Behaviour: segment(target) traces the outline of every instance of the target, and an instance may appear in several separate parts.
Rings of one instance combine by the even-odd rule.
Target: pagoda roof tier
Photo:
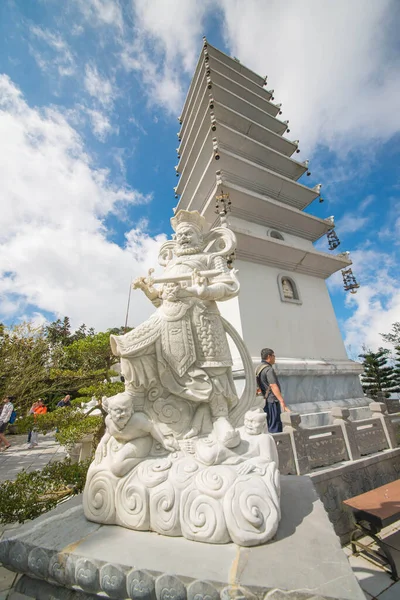
[[[210,57],[214,57],[232,69],[243,75],[255,83],[262,87],[263,87],[266,78],[257,74],[249,68],[245,66],[239,61],[234,58],[229,56],[213,46],[207,41],[206,43],[207,47],[206,49]]]
[[[231,64],[228,65],[226,62],[223,62],[213,55],[210,55],[208,63],[211,73],[211,77],[214,72],[217,72],[242,86],[261,97],[265,100],[270,101],[272,100],[272,93],[269,91],[262,85],[255,83],[243,74],[232,68]]]
[[[214,144],[213,153],[210,158],[207,153],[201,151],[190,174],[186,173],[176,188],[176,193],[181,195],[180,203],[182,208],[191,208],[196,196],[207,198],[215,183],[216,165],[223,176],[242,188],[253,191],[302,210],[308,206],[320,193],[279,174],[239,155],[238,153]]]
[[[242,230],[234,225],[230,225],[231,229],[235,232],[237,240],[236,256],[238,260],[243,260],[260,264],[268,265],[285,271],[289,271],[301,273],[325,279],[339,270],[347,267],[352,264],[352,260],[340,255],[333,255],[317,251],[313,248],[307,249],[292,246],[285,242],[268,237],[259,237]]]
[[[180,133],[181,137],[185,136],[185,132],[190,125],[193,113],[196,113],[197,105],[201,98],[203,90],[207,89],[212,96],[213,90],[216,85],[228,91],[274,117],[278,115],[280,111],[280,106],[269,101],[270,95],[265,89],[253,84],[255,90],[250,89],[246,86],[246,82],[239,82],[220,72],[218,69],[221,64],[211,60],[203,70],[203,75],[201,76],[201,70],[193,87],[191,99],[184,117],[180,119],[182,125]],[[218,68],[214,68],[215,63]]]
[[[212,128],[218,128],[218,124],[223,124],[231,128],[253,140],[271,148],[284,155],[289,157],[297,150],[297,144],[277,134],[246,116],[225,105],[215,101],[212,110],[209,105],[209,96],[205,91],[190,129],[182,140],[177,151],[181,159],[181,163],[180,167],[183,169],[188,156],[192,151],[196,154],[199,150],[199,146],[200,140],[203,140],[208,130]]]
[[[214,125],[216,131],[212,132],[205,121],[200,129],[198,135],[190,151],[185,151],[181,157],[176,169],[182,175],[181,180],[191,172],[200,152],[205,152],[209,154],[212,150],[212,139],[216,140],[219,148],[223,148],[231,151],[244,158],[256,163],[288,178],[294,180],[298,180],[307,170],[307,166],[284,155],[261,143],[254,140],[232,128],[215,120]]]
[[[232,203],[230,215],[262,226],[266,228],[275,229],[281,232],[291,234],[310,241],[315,242],[332,229],[332,221],[321,219],[277,201],[240,187],[226,179],[222,177],[218,187],[217,183],[208,199],[198,209],[210,224],[215,220],[215,197],[221,189],[228,194]],[[178,209],[182,207],[178,205]]]
[[[222,104],[281,136],[287,130],[287,124],[266,111],[242,98],[228,89],[213,82],[211,90],[206,88],[208,92],[208,106],[211,111],[216,104]],[[178,136],[181,140],[190,131],[199,109],[195,106],[189,118],[185,123],[184,127],[179,131]],[[195,102],[204,108],[204,96],[199,88],[199,97]]]
[[[183,122],[191,108],[192,101],[199,77],[203,75],[206,62],[205,49],[208,55],[208,62],[214,62],[214,67],[218,64],[218,69],[222,74],[227,75],[232,79],[254,91],[261,88],[263,90],[267,100],[271,99],[271,94],[263,88],[264,82],[264,78],[258,75],[234,59],[228,56],[206,42],[206,47],[202,48],[194,74],[185,100],[180,119]]]

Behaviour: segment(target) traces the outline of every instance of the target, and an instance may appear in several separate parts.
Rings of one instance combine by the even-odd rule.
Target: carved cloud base
[[[88,475],[83,500],[85,516],[91,521],[104,524],[116,524],[131,529],[142,531],[153,531],[166,536],[182,536],[186,539],[217,544],[232,542],[242,546],[253,546],[263,544],[275,536],[280,518],[279,496],[280,492],[279,472],[273,462],[260,463],[256,472],[240,475],[237,465],[226,465],[207,466],[178,452],[165,457],[146,459],[124,477],[116,477],[104,468],[103,464],[91,466]]]

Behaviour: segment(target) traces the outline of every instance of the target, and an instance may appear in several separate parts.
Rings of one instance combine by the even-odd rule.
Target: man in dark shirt
[[[286,411],[290,412],[282,396],[279,381],[273,367],[275,363],[275,355],[273,350],[269,348],[264,348],[261,352],[261,364],[256,368],[257,383],[265,400],[265,404],[264,411],[266,412],[268,429],[269,433],[277,433],[282,432],[281,412]]]
[[[71,406],[70,395],[66,395],[64,398],[57,403],[56,407],[69,407]]]

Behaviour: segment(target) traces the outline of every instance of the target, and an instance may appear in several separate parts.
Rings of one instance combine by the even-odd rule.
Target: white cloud
[[[193,0],[132,0],[135,15],[133,40],[126,39],[121,59],[125,67],[141,73],[149,98],[173,114],[179,114],[188,82],[201,48],[201,38],[206,18],[223,17],[221,28],[230,51],[245,64],[263,76],[268,73],[268,87],[275,88],[276,101],[283,103],[284,119],[290,119],[292,139],[299,138],[303,150],[311,154],[319,143],[325,144],[343,158],[348,151],[356,146],[368,152],[400,130],[400,113],[397,108],[400,101],[400,61],[395,42],[399,23],[395,0],[352,0],[326,0],[308,0],[306,4],[293,0],[283,3],[261,0],[223,0],[200,2]],[[219,44],[210,38],[210,43]]]
[[[245,6],[239,0],[220,0],[219,4],[223,9],[225,22],[223,27],[230,50],[246,65],[262,75],[268,74],[268,87],[274,87],[276,100],[283,103],[284,119],[290,119],[292,138],[299,138],[303,148],[311,152],[320,141],[339,153],[374,140],[386,140],[400,129],[400,114],[396,107],[400,101],[400,59],[396,49],[395,39],[398,22],[395,0],[368,1],[364,0],[332,0],[324,2],[309,0],[305,3],[292,0],[283,3],[247,0]]]
[[[72,76],[75,72],[76,69],[75,60],[71,51],[68,45],[60,34],[52,32],[47,29],[42,28],[38,26],[30,26],[30,33],[38,40],[43,42],[54,51],[54,55],[50,58],[43,55],[43,53],[39,51],[37,47],[30,47],[31,52],[41,70],[46,71],[50,70],[56,66],[60,76]]]
[[[374,216],[371,212],[367,215],[364,214],[366,210],[376,198],[373,195],[369,195],[358,204],[357,212],[345,212],[341,218],[337,223],[335,227],[339,237],[343,234],[353,233],[357,231],[362,231]]]
[[[127,187],[117,187],[110,182],[108,172],[95,167],[86,151],[81,138],[61,113],[54,109],[40,110],[28,106],[19,90],[8,77],[3,75],[0,79],[0,153],[3,158],[0,164],[0,194],[3,200],[0,222],[0,317],[11,319],[32,310],[53,312],[60,316],[70,315],[74,327],[83,321],[99,329],[121,324],[124,319],[129,282],[132,276],[143,274],[155,263],[159,244],[165,237],[150,237],[140,225],[126,233],[126,245],[122,248],[108,240],[103,218],[110,214],[118,214],[121,206],[138,204],[149,201],[149,197]],[[153,307],[140,294],[134,293],[131,305],[131,324],[137,324],[150,313]]]
[[[338,221],[336,226],[338,235],[342,234],[353,233],[357,231],[361,231],[370,220],[372,216],[367,216],[363,217],[358,214],[352,213],[345,213],[345,215]]]
[[[122,12],[119,0],[75,0],[76,3],[87,21],[91,22],[91,25],[102,26],[112,26],[122,30],[123,26],[123,19]]]
[[[100,75],[96,66],[92,64],[86,64],[84,84],[88,93],[104,107],[111,108],[117,94],[117,90],[114,82],[113,82],[107,78]]]
[[[111,124],[110,121],[106,115],[100,111],[92,109],[86,109],[87,112],[91,120],[93,132],[99,140],[104,142],[107,136],[115,130]]]
[[[400,281],[397,268],[398,258],[395,253],[389,253],[367,248],[363,248],[351,253],[351,258],[353,262],[352,269],[361,285],[356,294],[346,296],[346,305],[353,311],[351,316],[345,321],[343,325],[345,332],[345,343],[347,347],[359,353],[364,345],[374,350],[381,346],[389,346],[384,343],[380,334],[389,331],[393,323],[400,320]],[[337,291],[342,285],[341,274],[336,273],[329,281],[330,288]]]
[[[199,2],[180,0],[154,0],[150,2],[143,0],[133,0],[135,26],[132,40],[126,40],[121,55],[122,63],[127,70],[132,70],[140,72],[150,103],[162,106],[169,113],[178,115],[184,99],[185,88],[188,82],[188,78],[194,69],[202,45],[200,45],[204,19],[211,4],[210,0]]]

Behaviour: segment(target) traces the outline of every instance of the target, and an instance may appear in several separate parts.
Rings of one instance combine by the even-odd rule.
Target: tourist
[[[35,404],[33,410],[34,418],[36,423],[37,416],[42,414],[46,414],[47,412],[47,408],[44,403],[42,399],[39,399]],[[31,449],[36,446],[38,446],[38,432],[34,425],[34,427],[31,433],[31,439],[29,447]]]
[[[0,416],[0,450],[4,451],[8,449],[12,445],[8,441],[4,435],[11,417],[14,407],[11,401],[12,397],[7,395],[3,400],[3,407]],[[1,447],[3,444],[4,448]]]
[[[63,399],[58,402],[56,406],[57,408],[62,407],[70,407],[71,405],[70,395],[67,394]]]
[[[29,416],[34,414],[34,411],[37,406],[38,402],[36,401],[35,401],[29,410],[28,415]],[[32,431],[31,429],[28,433],[27,443],[30,444],[31,441]]]
[[[264,348],[261,352],[261,363],[256,370],[257,383],[265,400],[265,405],[264,410],[266,414],[269,433],[277,433],[282,432],[281,412],[290,412],[282,396],[279,381],[273,367],[275,363],[275,355],[273,350],[269,348]]]

